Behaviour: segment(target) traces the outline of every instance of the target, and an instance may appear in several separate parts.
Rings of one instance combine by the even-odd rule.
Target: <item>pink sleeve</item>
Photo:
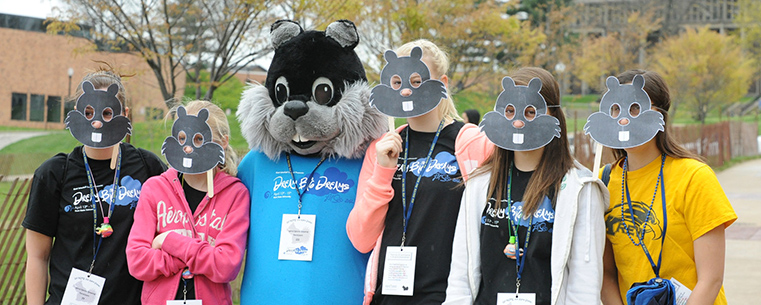
[[[367,253],[373,249],[384,228],[386,214],[388,209],[388,204],[392,199],[394,195],[394,191],[391,184],[396,168],[385,168],[377,164],[376,159],[376,150],[375,145],[378,139],[370,144],[366,152],[359,178],[355,204],[347,220],[347,233],[350,240],[356,249],[363,253]]]
[[[235,185],[225,191],[235,194],[229,197],[219,198],[219,200],[232,200],[232,206],[225,219],[223,228],[216,237],[215,245],[211,246],[208,242],[188,237],[175,233],[168,234],[162,246],[165,251],[185,262],[193,274],[202,274],[215,283],[228,283],[234,280],[239,273],[242,263],[243,255],[246,245],[246,241],[249,224],[249,211],[250,203],[248,190],[238,181]]]
[[[126,251],[128,269],[131,275],[137,279],[143,281],[152,281],[162,276],[168,277],[179,272],[184,268],[185,264],[177,258],[172,256],[161,250],[152,248],[152,242],[156,235],[157,221],[155,210],[156,205],[152,195],[165,193],[160,190],[152,190],[161,186],[150,179],[144,184],[134,215],[134,222],[129,235]]]
[[[473,124],[466,124],[459,132],[455,142],[455,152],[464,180],[467,181],[468,177],[477,167],[481,165],[486,158],[490,156],[495,147],[493,143],[491,143],[483,132],[481,132],[479,127]]]

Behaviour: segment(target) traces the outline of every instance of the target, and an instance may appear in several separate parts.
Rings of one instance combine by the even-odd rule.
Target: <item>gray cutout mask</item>
[[[559,138],[561,129],[559,125],[559,120],[553,116],[547,114],[547,105],[543,96],[539,93],[543,85],[539,78],[534,78],[529,81],[528,86],[515,85],[514,79],[505,76],[502,80],[503,90],[498,97],[493,110],[485,114],[479,126],[491,142],[503,149],[514,151],[526,151],[538,149],[548,144],[555,138]],[[534,107],[536,112],[534,119],[530,121],[525,117],[525,110],[530,106]],[[507,118],[505,112],[509,104],[515,108],[515,113],[512,119]],[[520,128],[515,126],[519,121],[525,124]]]
[[[194,174],[207,172],[218,164],[224,164],[225,160],[225,153],[223,147],[217,143],[213,142],[213,135],[210,127],[207,122],[209,114],[208,109],[201,109],[197,115],[187,115],[185,107],[181,106],[177,110],[177,118],[174,122],[172,128],[172,135],[166,138],[162,147],[162,153],[173,168],[180,172],[188,174]],[[197,136],[203,137],[201,142],[198,146],[194,143]],[[180,142],[180,133],[184,133],[185,139],[183,143]],[[189,154],[185,150],[186,146],[191,151]]]
[[[616,77],[610,76],[606,79],[607,91],[602,97],[600,104],[600,111],[590,114],[584,128],[585,134],[589,134],[595,141],[607,147],[618,149],[637,147],[653,139],[659,131],[664,131],[665,122],[661,113],[655,110],[651,110],[651,101],[644,88],[645,80],[642,75],[635,75],[631,84],[621,85]],[[611,116],[613,105],[618,105],[620,110],[617,117]],[[640,110],[639,115],[633,115],[632,108],[638,106]]]
[[[413,47],[410,56],[398,57],[394,51],[390,50],[386,51],[384,55],[387,63],[381,72],[380,83],[371,90],[370,104],[386,115],[393,117],[404,118],[416,117],[427,113],[436,108],[443,98],[447,98],[447,90],[443,82],[436,79],[430,79],[430,72],[425,63],[421,60],[423,53],[421,47]],[[410,82],[410,77],[416,73],[420,75],[422,82],[416,89]],[[397,89],[392,88],[391,80],[393,76],[399,76],[401,80],[401,87]],[[412,92],[407,96],[402,96],[407,92]]]
[[[76,104],[76,108],[68,113],[65,121],[66,127],[71,132],[72,136],[85,146],[97,148],[104,148],[114,146],[131,133],[132,126],[128,118],[122,115],[123,113],[121,103],[116,96],[119,90],[119,86],[115,84],[110,85],[106,90],[96,90],[91,82],[85,80],[81,85],[83,93],[77,100]],[[93,113],[89,120],[86,116],[86,109],[88,106],[92,107]],[[104,114],[108,109],[111,113],[111,119],[107,122],[104,118]],[[98,122],[102,125],[96,129],[96,122]]]

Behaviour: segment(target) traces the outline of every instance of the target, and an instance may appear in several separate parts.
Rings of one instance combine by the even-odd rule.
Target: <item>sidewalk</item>
[[[0,149],[1,149],[15,142],[29,138],[47,134],[50,132],[42,131],[8,131],[6,132],[0,132]]]
[[[738,216],[737,221],[726,230],[726,259],[724,285],[728,303],[733,305],[756,304],[761,303],[761,260],[761,159],[755,159],[734,166],[717,174],[718,179]]]

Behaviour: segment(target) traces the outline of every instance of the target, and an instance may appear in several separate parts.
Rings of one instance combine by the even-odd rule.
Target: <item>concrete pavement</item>
[[[728,303],[732,305],[761,304],[761,159],[756,159],[736,165],[717,174],[718,179],[738,216],[736,222],[726,230],[726,259],[724,285]]]
[[[15,142],[25,139],[42,135],[48,134],[50,132],[40,131],[9,131],[5,132],[0,132],[0,149],[1,149]]]

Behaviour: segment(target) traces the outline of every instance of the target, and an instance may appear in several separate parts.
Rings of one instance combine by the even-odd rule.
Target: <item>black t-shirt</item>
[[[100,237],[94,238],[93,217],[93,206],[91,199],[81,146],[76,148],[69,155],[60,153],[43,163],[35,172],[30,192],[26,216],[23,222],[25,228],[54,238],[49,262],[50,281],[48,289],[50,296],[45,304],[60,304],[72,267],[87,271],[93,259],[93,249]],[[150,177],[161,174],[167,168],[156,155],[148,151],[136,148],[129,144],[121,143],[122,161],[115,208],[109,222],[114,230],[112,236],[102,239],[92,273],[106,278],[105,286],[99,304],[140,304],[142,282],[135,279],[129,274],[125,254],[127,239],[133,223],[133,216],[143,183]],[[111,194],[115,171],[110,168],[110,160],[99,160],[87,159],[94,176],[94,183],[98,190],[98,196],[104,200],[103,207],[108,210],[107,202],[111,202]],[[97,225],[102,223],[102,209],[98,207],[96,199]]]
[[[201,201],[205,198],[207,192],[201,191],[194,188],[184,181],[183,173],[178,173],[178,178],[182,181],[182,185],[186,200],[192,213],[194,214]],[[195,299],[194,281],[192,278],[184,280],[180,278],[178,290],[176,294],[175,300],[191,299]]]
[[[390,203],[386,217],[381,250],[379,256],[377,288],[372,304],[440,304],[444,301],[450,267],[454,229],[459,209],[463,188],[459,186],[461,179],[460,169],[454,154],[455,140],[464,123],[455,122],[443,128],[428,165],[429,170],[424,173],[417,193],[406,234],[406,246],[417,246],[417,254],[413,297],[382,295],[383,270],[387,246],[400,246],[403,229],[403,216],[401,180],[404,151],[399,155],[399,165],[392,182],[394,196]],[[407,205],[411,199],[415,183],[421,171],[435,134],[412,131],[407,127],[400,134],[403,140],[409,131],[409,157],[406,181]]]
[[[482,276],[479,291],[474,304],[492,305],[497,303],[497,293],[515,293],[517,275],[516,260],[507,257],[503,252],[509,241],[510,221],[505,217],[510,214],[510,219],[519,222],[516,248],[524,248],[528,226],[528,219],[522,219],[521,213],[523,206],[522,198],[527,185],[533,172],[522,172],[513,166],[511,184],[511,196],[513,208],[509,214],[505,209],[506,204],[502,204],[500,209],[496,209],[495,200],[491,198],[483,211],[480,237],[481,263]],[[551,286],[552,282],[550,261],[554,218],[554,209],[550,200],[554,196],[552,190],[534,214],[528,248],[524,253],[526,256],[521,279],[520,293],[536,293],[536,304],[547,305],[551,303]]]

